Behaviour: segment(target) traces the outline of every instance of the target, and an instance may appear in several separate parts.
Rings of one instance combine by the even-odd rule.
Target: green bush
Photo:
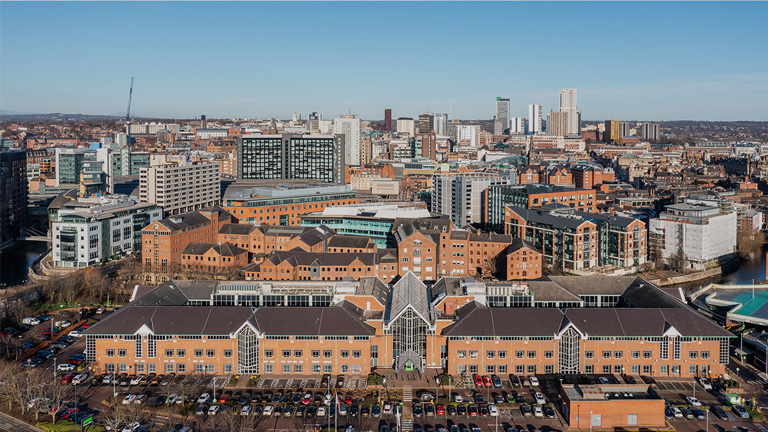
[[[380,375],[373,373],[368,375],[368,377],[367,381],[368,385],[382,385],[383,381],[383,377]]]

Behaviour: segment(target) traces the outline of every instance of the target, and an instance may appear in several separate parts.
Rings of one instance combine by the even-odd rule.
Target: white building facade
[[[221,203],[220,162],[166,162],[165,156],[161,155],[154,158],[151,162],[150,167],[141,169],[139,191],[139,198],[140,202],[154,203],[161,207],[167,216],[184,213],[219,204]]]
[[[488,187],[493,185],[514,184],[514,179],[510,177],[482,173],[459,175],[437,175],[433,177],[431,201],[431,212],[450,216],[455,225],[459,227],[469,224],[482,222],[485,204],[483,199],[484,193]]]
[[[580,113],[577,107],[577,89],[562,89],[560,95],[560,112],[566,112],[568,116],[567,123],[567,135],[580,135]]]
[[[53,264],[57,267],[84,267],[124,256],[141,249],[141,229],[150,223],[163,218],[163,211],[157,205],[149,203],[137,203],[134,198],[123,195],[112,195],[98,198],[81,198],[68,204],[51,215],[51,232]]]
[[[542,128],[542,122],[543,110],[542,105],[536,104],[529,105],[528,118],[528,133],[531,134],[541,133],[543,129]]]
[[[359,166],[361,163],[361,120],[354,115],[343,115],[333,120],[333,134],[337,134],[344,135],[346,165],[351,166]]]
[[[717,203],[705,202],[690,202],[670,205],[660,215],[658,219],[651,219],[649,225],[649,234],[656,237],[661,247],[661,254],[663,259],[669,259],[676,255],[681,247],[684,254],[691,267],[701,269],[723,257],[735,253],[737,242],[737,214],[734,210],[727,213],[722,212]]]

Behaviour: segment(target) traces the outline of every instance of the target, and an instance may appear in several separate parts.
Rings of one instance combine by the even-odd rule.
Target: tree
[[[737,241],[738,251],[741,257],[746,258],[753,258],[759,254],[766,242],[765,236],[762,231],[757,229],[755,230],[741,230],[737,236]]]

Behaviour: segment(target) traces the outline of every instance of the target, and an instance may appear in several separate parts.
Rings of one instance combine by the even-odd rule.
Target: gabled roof
[[[433,323],[428,295],[428,290],[426,286],[412,271],[408,271],[392,288],[391,297],[387,322],[390,323],[399,317],[406,309],[410,308],[423,319],[426,323]]]
[[[358,259],[363,265],[372,266],[376,264],[376,253],[331,253],[319,252],[319,253],[299,251],[272,251],[266,259],[276,265],[286,261],[293,265],[309,266],[311,265],[332,266],[336,265],[341,266],[348,266]]]
[[[189,243],[182,252],[183,255],[202,255],[213,249],[218,255],[231,257],[241,255],[247,253],[247,250],[231,245],[228,243]]]
[[[260,307],[254,314],[256,324],[259,331],[267,335],[308,336],[350,336],[357,335],[370,336],[376,333],[374,328],[366,323],[362,316],[362,310],[356,307],[350,302],[345,301],[331,307]]]
[[[85,331],[89,334],[103,335],[120,334],[134,334],[144,327],[150,330],[156,335],[228,335],[234,332],[254,315],[250,307],[196,306],[146,306],[128,305],[115,312]]]
[[[529,249],[541,253],[539,249],[533,244],[525,240],[520,238],[515,238],[517,239],[512,240],[508,247],[506,249],[505,253],[508,255],[523,248]]]
[[[244,235],[249,235],[253,232],[257,230],[257,226],[250,224],[238,224],[226,223],[228,224],[223,224],[219,230],[219,234]]]
[[[361,277],[359,280],[358,290],[354,293],[357,295],[369,295],[374,297],[382,306],[386,306],[388,299],[390,290],[388,285],[383,282],[377,277],[373,276]]]
[[[349,248],[362,249],[370,247],[373,247],[373,241],[368,237],[348,235],[335,235],[328,240],[328,247],[336,247]]]

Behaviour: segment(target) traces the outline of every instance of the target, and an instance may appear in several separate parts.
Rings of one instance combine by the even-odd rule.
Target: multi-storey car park
[[[391,368],[396,371],[444,371],[451,374],[624,374],[663,377],[717,376],[725,372],[732,334],[641,277],[550,277],[525,283],[481,282],[471,278],[442,278],[428,287],[410,272],[391,286],[372,276],[354,281],[169,281],[157,287],[136,287],[133,301],[86,331],[87,358],[97,372],[247,374],[294,376],[329,374],[366,374],[378,368]]]

